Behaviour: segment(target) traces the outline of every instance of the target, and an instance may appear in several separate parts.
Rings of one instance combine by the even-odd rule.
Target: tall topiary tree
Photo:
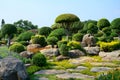
[[[88,28],[87,32],[93,35],[94,33],[95,35],[98,31],[98,28],[95,24],[91,23],[88,24]]]
[[[110,22],[105,18],[103,18],[99,20],[97,24],[97,27],[101,30],[106,27],[109,27],[110,26]]]
[[[10,41],[14,33],[15,34],[17,32],[17,28],[12,24],[6,24],[2,27],[1,32],[2,30],[2,35],[5,35],[3,36],[7,35],[8,37],[8,43],[7,43],[9,48],[10,44]]]

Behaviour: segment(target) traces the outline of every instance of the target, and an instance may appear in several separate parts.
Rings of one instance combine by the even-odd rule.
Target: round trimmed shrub
[[[19,53],[23,51],[25,51],[25,47],[21,44],[20,43],[16,43],[12,45],[9,47],[9,50],[15,52]]]
[[[70,50],[76,49],[80,49],[81,51],[82,46],[81,48],[80,42],[76,41],[70,41],[69,43],[68,41],[67,47],[68,45]]]
[[[39,44],[43,47],[47,45],[45,44],[47,44],[44,36],[38,35],[34,35],[36,36],[32,36],[31,39],[32,43],[35,44]]]
[[[59,49],[61,55],[66,56],[68,56],[68,46],[66,44],[62,44]]]
[[[73,40],[78,41],[82,41],[83,35],[84,34],[78,33],[77,33],[73,35],[72,38]]]
[[[42,54],[40,53],[36,53],[33,57],[33,64],[37,66],[42,67],[46,65],[47,63],[46,57]]]
[[[50,37],[47,38],[47,43],[51,45],[55,45],[58,41],[58,38],[54,36]]]
[[[57,44],[60,49],[60,47],[62,44],[67,44],[69,42],[66,40],[61,40],[63,41],[59,41]]]

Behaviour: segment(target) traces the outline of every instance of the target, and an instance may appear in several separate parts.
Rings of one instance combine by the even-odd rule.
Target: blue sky
[[[46,26],[50,26],[55,23],[54,22],[54,21],[57,16],[64,13],[71,13],[76,15],[81,19],[79,20],[84,21],[90,19],[94,20],[98,20],[102,18],[106,18],[110,21],[111,21],[116,18],[120,17],[120,0],[0,0],[0,20],[3,19],[5,19],[5,22],[8,23],[12,23],[21,19],[25,20],[29,20],[30,21],[34,24],[39,26],[40,27]]]

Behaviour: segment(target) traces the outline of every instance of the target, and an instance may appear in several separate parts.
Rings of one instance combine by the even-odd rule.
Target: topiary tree
[[[111,27],[113,32],[118,34],[120,37],[120,18],[118,18],[114,19],[111,23],[111,26],[109,27]]]
[[[50,33],[52,30],[50,27],[43,27],[39,29],[38,32],[39,35],[43,35],[47,37]]]
[[[58,38],[54,36],[50,37],[47,38],[47,43],[51,45],[52,45],[52,47],[58,42]]]
[[[50,37],[54,36],[58,38],[58,40],[61,40],[63,35],[64,37],[66,34],[64,33],[66,33],[64,28],[58,28],[60,29],[56,29],[51,32],[48,37]]]
[[[36,36],[32,36],[31,39],[32,43],[35,44],[39,44],[43,47],[47,45],[45,44],[47,44],[44,36],[40,35],[34,35]]]
[[[101,30],[106,27],[109,27],[110,25],[110,23],[107,19],[103,18],[99,20],[97,24],[97,27]]]
[[[88,30],[86,31],[92,35],[97,33],[98,32],[98,28],[95,24],[91,23],[88,24]]]
[[[69,36],[69,32],[67,31],[70,31],[70,28],[73,23],[76,22],[80,21],[79,17],[75,16],[77,15],[71,14],[63,14],[59,15],[55,20],[55,23],[60,23],[65,30],[66,28],[66,35]]]
[[[51,27],[53,31],[54,30],[60,28],[62,28],[62,24],[58,23],[54,23]]]
[[[8,43],[7,43],[9,48],[10,44],[10,41],[13,36],[13,33],[14,35],[17,31],[17,28],[12,24],[6,24],[4,25],[3,26],[1,30],[2,34],[2,35],[6,36],[7,34],[8,38]]]
[[[25,51],[25,47],[21,44],[20,43],[16,43],[12,45],[9,47],[9,50],[15,52],[19,53],[23,51]]]
[[[46,65],[47,63],[46,57],[42,54],[40,53],[36,53],[33,57],[33,64],[37,66],[42,67]]]
[[[22,33],[18,36],[17,41],[28,41],[32,38],[31,37],[35,35],[33,32],[28,31],[23,33]]]
[[[82,33],[77,33],[72,36],[72,40],[78,41],[82,41],[83,35]]]

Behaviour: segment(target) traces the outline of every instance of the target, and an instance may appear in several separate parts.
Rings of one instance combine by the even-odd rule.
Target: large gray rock
[[[1,60],[0,61],[0,80],[29,80],[28,76],[25,69],[24,64],[19,60],[13,57],[9,57],[11,56],[5,58]]]
[[[120,50],[115,50],[117,51],[107,52],[101,52],[100,51],[99,56],[102,57],[103,60],[109,61],[116,60],[120,61]]]
[[[39,51],[45,55],[45,56],[49,57],[58,56],[59,54],[59,50],[56,48],[52,48],[48,49],[44,49]]]
[[[70,57],[66,56],[61,55],[57,57],[56,58],[57,61],[68,60],[69,58]]]
[[[99,47],[84,47],[84,48],[88,54],[93,55],[99,55],[100,49]]]
[[[70,50],[68,55],[69,55],[70,58],[77,58],[81,56],[84,56],[86,54],[81,51],[77,49],[75,50]]]
[[[94,36],[90,35],[91,34],[87,34],[83,36],[82,43],[83,48],[84,47],[89,46],[87,47],[95,46],[96,41],[95,40]]]

